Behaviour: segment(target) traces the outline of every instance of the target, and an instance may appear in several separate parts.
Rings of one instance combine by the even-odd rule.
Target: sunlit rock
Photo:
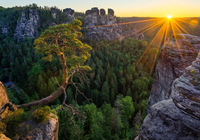
[[[2,82],[0,82],[0,109],[7,103],[9,102],[9,99],[5,88]],[[9,111],[7,109],[6,112],[5,110],[1,116],[1,118],[4,118],[6,113]]]
[[[108,9],[108,11],[107,16],[104,9],[100,9],[100,10],[96,7],[95,7],[90,10],[87,10],[85,14],[85,27],[87,31],[87,36],[92,40],[97,40],[101,39],[108,40],[122,40],[125,38],[131,37],[132,38],[138,40],[145,40],[144,36],[143,34],[139,34],[137,29],[133,27],[128,24],[124,23],[124,25],[122,21],[117,21],[116,17],[114,15],[114,10],[110,9]]]
[[[154,80],[154,83],[151,90],[151,93],[148,106],[149,107],[160,101],[168,99],[172,98],[171,97],[171,87],[174,80],[179,77],[184,73],[186,67],[190,66],[192,62],[196,59],[198,52],[200,49],[200,37],[184,34],[180,34],[176,35],[173,35],[165,44],[160,51],[158,59],[158,63],[156,67],[156,76]]]

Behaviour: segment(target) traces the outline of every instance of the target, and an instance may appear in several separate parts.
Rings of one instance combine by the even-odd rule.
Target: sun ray
[[[147,67],[147,71],[149,67],[151,69],[148,72],[149,74],[148,78],[150,79],[151,76],[154,69],[158,54],[159,54],[160,46],[161,48],[161,43],[163,39],[167,26],[167,23],[169,22],[165,22],[155,36],[145,51],[138,61],[136,63],[134,67],[135,68],[139,63],[143,63],[145,69],[145,67]],[[145,55],[149,57],[147,58],[151,57],[152,56],[151,52],[149,51],[155,51],[151,49],[153,46],[152,46],[154,42],[158,43],[159,44],[155,47],[154,48],[157,50],[155,55],[154,55],[152,59],[152,63],[150,64],[148,64],[146,63],[147,59],[142,62],[143,56],[147,53],[149,54]],[[148,85],[149,84],[145,85],[148,86]],[[149,55],[151,54],[151,56]]]
[[[149,45],[143,53],[142,55],[137,62],[136,61],[135,67],[139,64],[146,53],[148,53],[148,52],[151,47],[151,46],[156,39],[159,35],[160,32],[166,24],[165,23],[159,31],[158,31],[156,35],[153,39]],[[166,21],[165,20],[165,22],[166,22]]]
[[[187,33],[187,31],[184,30],[184,28],[181,27],[176,21],[173,21],[175,23],[175,27],[179,30],[179,32],[181,32],[182,33],[180,29],[182,29],[184,32],[187,33],[191,38],[193,38],[194,40],[198,41],[198,40],[196,40],[196,38],[193,37],[193,36]],[[192,45],[185,36],[183,36],[184,38],[187,42],[189,46],[192,46]],[[198,53],[194,49],[192,49],[194,54]],[[187,55],[185,57],[190,57]],[[179,29],[179,28],[181,28]]]
[[[152,26],[141,32],[140,34],[142,34],[146,32],[160,24],[164,23],[166,20],[167,19],[165,19],[161,21],[157,23],[156,23]]]
[[[183,60],[183,57],[181,51],[180,51],[180,44],[179,43],[176,35],[176,31],[178,31],[178,34],[181,34],[181,31],[176,28],[175,23],[173,21],[171,21],[172,31],[173,31],[173,36],[175,38],[176,45],[178,49],[179,55],[181,59]],[[184,65],[185,66],[185,62],[183,61],[183,65],[182,66]],[[176,28],[176,31],[175,31],[175,28]],[[177,63],[178,63],[178,62]],[[178,65],[178,64],[177,65]]]
[[[157,37],[156,40],[156,41],[158,44],[156,48],[158,50],[156,54],[153,59],[153,64],[150,70],[150,76],[152,73],[153,69],[154,69],[157,58],[161,45],[162,41],[164,37],[167,26],[167,22],[165,22],[165,23],[162,27],[158,33],[155,37]]]
[[[109,24],[103,25],[94,26],[82,27],[85,28],[89,28],[102,27],[113,26],[118,25],[122,25],[126,24],[124,25],[128,24],[139,23],[144,22],[148,22],[156,20],[160,20],[162,19],[156,18],[154,19],[142,20],[130,22],[117,23],[113,24]]]
[[[141,30],[138,30],[139,31],[133,32],[131,34],[128,34],[128,35],[124,36],[124,38],[127,38],[130,37],[131,35],[138,33],[138,32],[142,31],[143,29],[144,31],[138,34],[138,36],[141,35],[143,33],[151,29],[151,28],[155,27],[160,24],[167,20],[165,19],[157,23],[153,23],[153,24],[149,25],[141,29]],[[114,41],[114,42],[110,43],[103,47],[103,48],[108,47],[109,45],[113,44],[118,41]],[[102,48],[100,48],[101,50]],[[144,29],[145,29],[145,30]],[[97,51],[97,50],[96,51]]]

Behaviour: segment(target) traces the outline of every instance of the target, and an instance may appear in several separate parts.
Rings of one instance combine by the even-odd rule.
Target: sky
[[[114,10],[115,11],[115,15],[119,17],[130,17],[134,16],[141,17],[167,17],[168,15],[172,15],[172,17],[200,17],[200,0],[47,0],[0,0],[0,6],[2,6],[6,8],[8,7],[21,6],[29,5],[30,4],[35,3],[39,6],[48,6],[50,7],[55,6],[59,8],[60,9],[71,8],[78,12],[84,12],[89,9],[93,7],[103,8],[107,11],[108,7]]]

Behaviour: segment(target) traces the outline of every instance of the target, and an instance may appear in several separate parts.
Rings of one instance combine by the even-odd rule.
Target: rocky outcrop
[[[74,10],[70,8],[65,8],[67,9],[63,9],[63,13],[67,16],[69,21],[64,24],[67,24],[71,22],[71,21],[75,19],[74,14]],[[60,10],[55,8],[51,8],[51,12],[54,19],[56,19],[56,16],[59,11],[60,13]],[[55,26],[57,24],[53,22],[52,21],[51,26]]]
[[[11,139],[7,137],[3,134],[0,134],[0,140],[11,140]]]
[[[87,10],[85,14],[85,27],[87,30],[87,36],[92,40],[97,40],[101,39],[110,40],[116,40],[118,39],[123,40],[124,38],[131,37],[134,39],[138,39],[143,40],[145,39],[143,34],[139,34],[137,29],[133,27],[128,24],[121,22],[123,21],[117,22],[116,16],[115,18],[114,14],[114,10],[110,9],[108,9],[108,13],[106,16],[106,13],[104,9],[100,9],[100,10],[96,7],[95,7],[90,10]]]
[[[150,113],[146,116],[140,129],[140,134],[138,140],[200,140],[200,120],[196,119],[191,116],[184,113],[173,103],[172,99],[168,99],[170,100],[165,100],[158,103],[150,107]]]
[[[196,61],[192,62],[192,65],[186,68],[184,74],[182,75],[173,82],[172,89],[172,98],[175,104],[183,111],[194,117],[200,118],[200,53],[199,53],[197,58]]]
[[[69,20],[70,20],[70,22],[75,19],[74,16],[74,10],[70,8],[67,8],[63,10],[63,13],[67,15]]]
[[[19,133],[16,137],[16,139],[20,139],[39,140],[58,140],[59,123],[58,118],[57,116],[51,113],[50,115],[49,113],[48,119],[44,122],[37,123],[33,118],[34,117],[30,117],[30,119],[21,123],[20,127],[17,129],[19,129]],[[2,108],[5,104],[9,102],[9,101],[6,90],[3,84],[0,81],[0,108]],[[11,140],[2,134],[3,135],[1,135],[0,133],[0,140],[6,139],[4,140]],[[2,115],[1,114],[2,119],[4,118],[7,113],[8,110],[4,111]]]
[[[8,34],[8,30],[6,25],[4,25],[0,20],[0,27],[2,34],[7,35]]]
[[[174,80],[182,75],[186,67],[190,65],[196,58],[199,50],[200,50],[200,37],[184,34],[180,34],[178,35],[172,36],[165,44],[162,48],[159,55],[158,59],[158,63],[156,67],[156,75],[153,86],[152,87],[151,94],[149,100],[148,108],[154,104],[158,102],[163,100],[170,99],[171,97],[171,87]]]
[[[7,103],[9,102],[9,99],[5,88],[3,84],[2,83],[1,81],[0,84],[0,109]],[[1,116],[3,119],[8,110],[6,110],[6,112],[5,110]]]
[[[33,120],[32,119],[24,122],[22,126],[18,129],[20,129],[20,132],[23,132],[23,136],[19,135],[19,139],[23,139],[36,140],[58,140],[58,136],[59,126],[58,117],[53,114],[50,114],[49,119],[46,121],[42,123],[37,123]],[[27,132],[27,133],[24,137],[24,133]],[[27,131],[27,127],[28,125],[28,129]]]
[[[59,11],[60,13],[60,10],[56,8],[51,8],[51,13],[54,19],[56,19],[56,16]]]
[[[140,134],[137,140],[196,140],[200,140],[200,52],[195,61],[193,61],[191,66],[185,68],[185,70],[180,69],[174,74],[184,73],[180,77],[174,80],[171,87],[170,97],[171,99],[161,101],[157,103],[150,107],[149,113],[144,120],[142,125],[140,129]],[[196,43],[197,43],[199,37],[194,37],[190,42],[193,46],[197,47]],[[183,44],[183,42],[182,35],[177,37],[181,39]],[[189,57],[188,53],[187,55],[183,57]],[[187,41],[185,37],[185,41],[188,43],[188,39]],[[188,38],[189,36],[183,35]],[[188,51],[192,51],[189,48]],[[181,46],[179,49],[181,50]],[[198,48],[195,49],[198,50]]]
[[[39,16],[38,10],[33,10],[29,9],[29,19],[27,19],[25,15],[25,11],[23,11],[20,19],[17,23],[17,25],[15,31],[14,37],[16,37],[18,41],[23,41],[23,38],[29,37],[34,38],[36,37],[38,32],[37,31]]]

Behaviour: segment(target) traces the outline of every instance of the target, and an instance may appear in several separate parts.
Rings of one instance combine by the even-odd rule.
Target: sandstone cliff
[[[195,62],[193,62],[191,66],[187,67],[182,75],[173,82],[172,87],[172,99],[164,100],[157,103],[150,107],[150,112],[145,119],[141,127],[140,131],[140,135],[138,140],[148,140],[152,139],[167,140],[171,139],[182,140],[199,140],[200,138],[200,89],[199,87],[200,83],[198,78],[200,78],[200,52]]]
[[[65,8],[67,9],[63,9],[63,13],[67,15],[70,22],[75,19],[74,16],[74,10],[70,8]]]
[[[118,39],[123,40],[124,38],[131,37],[134,39],[140,40],[144,40],[145,39],[143,34],[139,34],[137,29],[133,27],[128,24],[125,24],[121,21],[118,22],[115,16],[114,17],[114,12],[112,9],[108,9],[108,13],[106,16],[106,13],[104,9],[99,9],[95,7],[90,10],[87,10],[85,14],[85,27],[87,31],[87,36],[92,40],[97,40],[101,39],[110,40],[116,40]]]
[[[53,114],[50,114],[49,119],[46,121],[41,123],[37,123],[32,119],[31,119],[22,123],[24,124],[19,128],[22,135],[19,135],[18,138],[21,139],[39,140],[58,140],[58,136],[59,126],[58,117]],[[27,128],[28,125],[28,130]],[[25,133],[27,134],[24,134]]]
[[[1,116],[2,118],[2,122],[7,121],[9,121],[9,118],[11,122],[7,123],[9,124],[16,123],[18,120],[20,123],[19,127],[16,128],[18,132],[19,132],[18,135],[15,136],[15,139],[20,139],[39,140],[58,140],[58,134],[59,126],[58,117],[51,113],[48,117],[46,121],[38,123],[38,122],[34,121],[36,120],[32,117],[28,117],[29,119],[24,120],[20,120],[19,121],[20,117],[16,120],[13,123],[12,121],[13,117],[12,116],[12,112],[9,112],[9,114],[7,114],[9,110],[5,110]],[[9,100],[4,86],[0,81],[0,108],[10,101]],[[8,138],[0,132],[0,139],[11,140]],[[19,112],[15,114],[14,113],[14,118],[18,117]],[[16,124],[14,124],[14,126],[7,126],[7,128],[11,128],[15,126],[16,127]],[[9,131],[10,134],[10,130],[5,130],[8,131]],[[17,111],[19,111],[18,109]],[[15,129],[14,131],[16,131]]]
[[[8,34],[8,30],[6,25],[4,25],[0,20],[0,27],[2,34],[7,35]]]
[[[3,84],[2,83],[1,81],[0,84],[0,109],[7,103],[9,102],[8,96],[5,88]],[[5,114],[5,112],[6,114],[8,110],[6,110],[2,115],[1,117],[4,118]]]
[[[74,14],[74,10],[70,8],[65,8],[67,9],[63,9],[63,13],[66,15],[67,15],[69,21],[65,23],[65,24],[69,23],[73,20],[75,19]],[[60,10],[55,8],[51,8],[51,13],[54,19],[56,19],[56,15],[61,12]],[[52,25],[53,26],[55,26],[57,24],[53,22]]]
[[[173,139],[180,140],[200,140],[200,87],[199,89],[200,81],[200,53],[196,53],[200,50],[199,40],[200,42],[200,37],[193,36],[187,35],[176,35],[169,39],[169,40],[163,47],[160,53],[159,60],[156,70],[156,80],[153,86],[154,94],[151,93],[150,102],[154,105],[149,104],[149,113],[144,120],[142,125],[140,129],[140,134],[137,140],[169,140]],[[178,39],[178,43],[176,45],[174,37]],[[188,63],[193,64],[187,67]],[[198,56],[195,61],[196,55],[198,54]]]
[[[23,38],[28,37],[35,38],[37,36],[38,30],[37,32],[38,25],[39,15],[38,10],[33,10],[29,9],[29,19],[26,18],[25,13],[23,10],[20,20],[17,23],[17,25],[15,31],[14,37],[18,38],[16,39],[20,41],[24,40],[23,39]]]
[[[159,55],[158,59],[158,63],[156,67],[156,77],[153,84],[150,97],[148,106],[150,107],[151,106],[160,101],[171,98],[171,86],[173,81],[181,75],[182,75],[186,67],[190,65],[196,58],[199,50],[200,50],[200,37],[189,35],[183,34],[182,34],[171,37],[168,41],[162,48]],[[176,43],[175,38],[177,38],[177,42]]]

